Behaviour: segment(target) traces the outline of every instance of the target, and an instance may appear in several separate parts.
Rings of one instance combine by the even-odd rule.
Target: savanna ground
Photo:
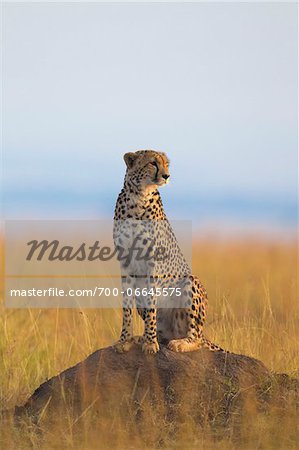
[[[299,312],[297,292],[297,248],[295,244],[281,244],[256,240],[246,241],[236,241],[223,243],[207,242],[195,243],[193,250],[193,271],[199,275],[209,293],[209,306],[205,334],[212,340],[233,352],[249,355],[261,360],[272,371],[286,373],[299,379]],[[97,349],[110,345],[117,340],[121,324],[121,311],[105,309],[99,310],[59,309],[26,310],[10,309],[4,307],[2,285],[0,325],[0,398],[1,410],[10,409],[17,405],[21,405],[44,380],[75,364]],[[226,449],[236,448],[259,449],[299,449],[298,417],[292,404],[282,414],[279,410],[259,416],[254,420],[245,417],[237,439],[233,430],[227,432],[225,438],[215,441],[209,430],[209,424],[198,425],[189,423],[186,416],[184,427],[172,442],[171,436],[162,445],[167,448]],[[77,439],[71,417],[61,419],[61,425],[51,429],[44,430],[46,438],[42,441],[40,436],[35,434],[29,425],[21,434],[10,420],[5,426],[0,437],[0,448],[83,448],[148,448],[136,426],[126,430],[121,418],[109,415],[106,422],[97,427],[97,423]],[[160,430],[171,425],[160,422],[155,425]],[[141,324],[135,316],[135,327],[141,332]],[[154,442],[150,448],[157,448],[160,444]]]

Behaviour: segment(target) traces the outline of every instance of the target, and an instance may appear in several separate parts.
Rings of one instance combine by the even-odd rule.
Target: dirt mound
[[[111,346],[97,351],[81,362],[42,384],[28,400],[24,406],[17,407],[15,413],[17,418],[28,416],[35,419],[36,423],[59,420],[70,415],[77,421],[91,411],[99,417],[103,417],[107,422],[121,416],[122,421],[144,421],[148,423],[183,422],[187,416],[200,425],[207,422],[225,428],[233,419],[235,427],[244,413],[254,415],[259,411],[264,411],[272,405],[282,409],[284,402],[289,402],[289,397],[298,404],[299,381],[290,379],[286,374],[272,375],[262,362],[246,356],[228,353],[210,352],[206,348],[196,352],[179,354],[173,352],[164,347],[154,356],[145,356],[138,347],[125,354],[118,354]]]

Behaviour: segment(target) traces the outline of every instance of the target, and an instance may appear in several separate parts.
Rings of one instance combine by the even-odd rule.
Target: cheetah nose
[[[163,174],[162,177],[163,178],[166,180],[171,176],[167,174]]]

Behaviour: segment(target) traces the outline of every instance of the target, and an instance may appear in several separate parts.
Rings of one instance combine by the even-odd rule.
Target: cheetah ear
[[[128,169],[131,169],[133,166],[136,159],[138,155],[132,152],[131,152],[124,154],[124,160],[126,164]]]

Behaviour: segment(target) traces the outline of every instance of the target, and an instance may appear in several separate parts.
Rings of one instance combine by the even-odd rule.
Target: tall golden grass
[[[205,331],[208,338],[235,353],[242,353],[262,360],[268,368],[276,372],[283,372],[299,378],[299,312],[297,292],[297,249],[295,244],[283,244],[260,241],[240,241],[229,242],[195,242],[193,250],[193,272],[199,275],[209,294],[208,316]],[[110,345],[118,339],[121,323],[121,311],[106,309],[93,310],[65,309],[48,309],[30,310],[5,308],[2,285],[0,312],[0,389],[1,409],[10,409],[23,403],[42,382],[83,359],[98,348]],[[98,428],[86,426],[86,432],[78,438],[73,435],[71,426],[66,426],[64,418],[59,429],[45,430],[43,442],[29,427],[20,434],[11,421],[2,432],[2,448],[146,448],[146,443],[132,431],[129,440],[121,421],[107,416],[107,421]],[[298,448],[293,432],[298,425],[293,410],[286,424],[278,434],[279,418],[265,417],[245,428],[239,442],[232,439],[229,434],[216,445],[212,437],[202,432],[198,435],[187,419],[179,439],[166,441],[171,448],[197,448],[212,449],[245,448],[252,449],[285,448]],[[165,434],[171,435],[171,424],[156,424],[160,431],[165,425]],[[142,324],[135,315],[135,326],[139,334],[142,329]],[[159,444],[151,443],[151,449]]]

